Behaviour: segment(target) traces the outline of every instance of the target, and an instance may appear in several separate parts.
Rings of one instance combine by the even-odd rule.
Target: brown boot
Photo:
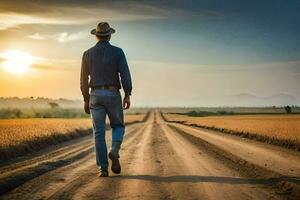
[[[111,159],[112,163],[111,169],[114,173],[119,174],[121,173],[121,166],[119,160],[119,156],[115,155],[111,152],[109,154],[109,158]]]

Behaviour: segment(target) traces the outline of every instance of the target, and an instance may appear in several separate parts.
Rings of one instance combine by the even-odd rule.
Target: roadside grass
[[[220,116],[194,117],[180,114],[164,114],[164,117],[167,121],[180,123],[191,126],[199,127],[212,130],[221,131],[221,132],[240,136],[272,144],[277,145],[296,150],[300,151],[300,115],[298,114],[288,115],[284,114],[280,115],[279,114],[273,115],[242,115]]]
[[[61,142],[80,137],[88,135],[92,133],[92,123],[90,119],[49,119],[34,118],[30,119],[0,119],[0,161],[1,163],[7,160],[15,157],[24,155],[28,153],[36,151],[51,145],[57,144]],[[136,115],[125,115],[125,123],[128,124],[143,121],[147,115],[141,114]]]
[[[28,118],[89,118],[89,114],[88,116],[81,108],[62,108],[59,107],[55,108],[48,108],[44,109],[32,108],[23,109],[15,108],[4,108],[0,109],[0,119],[7,119]]]

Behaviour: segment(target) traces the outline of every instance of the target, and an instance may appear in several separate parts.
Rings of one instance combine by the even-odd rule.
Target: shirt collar
[[[103,40],[99,41],[98,41],[96,45],[97,46],[105,45],[110,44],[109,41]]]

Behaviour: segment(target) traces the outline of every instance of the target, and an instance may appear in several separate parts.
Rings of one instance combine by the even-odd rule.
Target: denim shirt
[[[123,88],[126,95],[131,95],[132,88],[132,84],[131,77],[128,65],[126,59],[125,55],[122,49],[112,45],[107,41],[99,41],[95,46],[91,48],[84,52],[82,59],[81,71],[80,82],[80,88],[83,95],[85,101],[89,101],[89,87],[93,88],[99,86],[115,86],[121,89],[121,83]]]

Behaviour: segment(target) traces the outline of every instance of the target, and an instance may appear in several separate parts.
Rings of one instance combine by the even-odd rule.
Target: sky
[[[100,21],[107,21],[117,32],[112,35],[111,44],[121,47],[125,52],[131,72],[133,81],[132,104],[136,106],[213,106],[228,105],[221,102],[221,98],[242,95],[252,95],[262,98],[266,98],[278,95],[285,96],[300,102],[300,12],[300,1],[296,0],[242,0],[197,0],[174,1],[164,0],[160,1],[116,0],[112,1],[96,0],[73,1],[69,0],[26,0],[0,0],[0,96],[4,97],[19,96],[17,97],[40,96],[56,98],[82,99],[79,84],[80,69],[82,52],[96,44],[96,38],[89,33]],[[5,67],[7,60],[5,56],[11,49],[31,54],[30,69],[25,73],[9,73]],[[277,103],[270,100],[270,105]],[[17,57],[14,62],[19,62]]]

